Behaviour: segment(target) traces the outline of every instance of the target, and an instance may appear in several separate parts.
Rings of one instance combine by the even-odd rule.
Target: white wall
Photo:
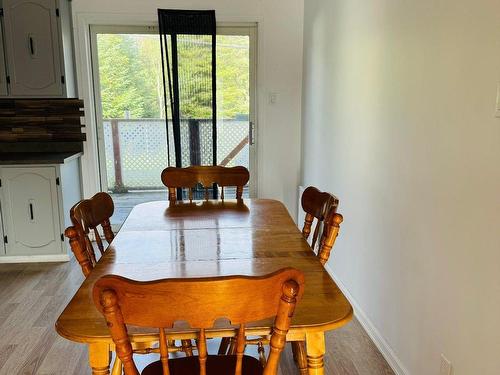
[[[416,375],[439,374],[441,352],[452,361],[455,375],[500,375],[500,118],[495,118],[496,85],[500,80],[500,2],[496,0],[430,0],[412,1],[390,0],[306,0],[305,5],[303,119],[303,183],[316,185],[339,195],[345,219],[329,265],[368,318],[367,323],[378,332],[400,362],[400,372]]]
[[[300,175],[301,96],[302,72],[303,0],[268,0],[264,1],[232,0],[159,0],[151,1],[129,0],[72,0],[76,46],[76,58],[80,96],[86,100],[86,120],[88,137],[83,162],[84,193],[87,197],[100,189],[97,177],[97,157],[95,127],[95,118],[91,93],[92,89],[91,83],[88,28],[88,24],[135,24],[142,25],[157,24],[157,8],[215,9],[218,22],[258,22],[258,121],[257,125],[258,155],[258,193],[260,197],[275,198],[284,202],[294,217],[296,212],[296,189]],[[270,105],[267,99],[270,92],[278,92],[278,102]]]

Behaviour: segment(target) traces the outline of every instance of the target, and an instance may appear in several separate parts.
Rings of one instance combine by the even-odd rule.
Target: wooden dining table
[[[115,349],[105,319],[96,309],[92,300],[92,289],[95,282],[104,275],[113,274],[141,281],[158,279],[237,275],[261,276],[285,267],[295,267],[305,274],[305,289],[302,299],[296,309],[286,341],[305,341],[306,345],[309,375],[324,374],[325,332],[343,326],[352,319],[353,311],[351,305],[321,264],[281,202],[267,199],[246,199],[242,201],[231,200],[217,201],[181,202],[170,204],[166,201],[151,202],[138,205],[133,209],[114,240],[68,304],[56,322],[57,333],[69,340],[89,345],[89,363],[93,374],[109,374],[111,352]],[[158,330],[135,327],[129,327],[130,339],[138,345],[157,340]],[[168,331],[168,338],[173,340],[196,339],[196,331],[181,324]],[[224,337],[233,336],[235,331],[229,322],[222,321],[206,332],[206,337]],[[269,335],[273,322],[266,320],[248,325],[247,334],[253,336]]]

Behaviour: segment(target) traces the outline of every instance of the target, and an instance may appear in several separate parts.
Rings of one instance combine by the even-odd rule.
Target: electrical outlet
[[[452,375],[452,365],[450,361],[443,355],[445,354],[441,354],[441,358],[440,375]]]

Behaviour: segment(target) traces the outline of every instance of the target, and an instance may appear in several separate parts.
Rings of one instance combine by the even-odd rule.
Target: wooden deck
[[[168,199],[167,190],[147,191],[132,191],[125,193],[111,193],[115,206],[115,212],[111,219],[111,223],[114,230],[118,230],[126,219],[133,207],[139,204],[147,202],[166,200]]]

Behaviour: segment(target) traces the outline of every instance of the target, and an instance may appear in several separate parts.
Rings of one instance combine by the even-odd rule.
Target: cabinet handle
[[[29,40],[30,52],[33,57],[35,53],[34,48],[34,42],[32,36],[29,36]]]
[[[29,205],[30,213],[30,217],[32,222],[34,220],[34,216],[33,205],[31,202]]]
[[[253,122],[249,122],[249,145],[253,145],[254,143],[254,126]]]

